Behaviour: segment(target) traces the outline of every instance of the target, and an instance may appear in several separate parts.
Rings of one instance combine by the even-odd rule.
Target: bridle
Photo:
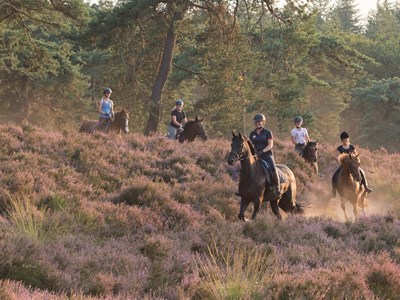
[[[240,161],[245,160],[251,157],[255,157],[259,156],[257,154],[249,156],[245,152],[243,149],[245,148],[244,145],[245,140],[240,140],[242,141],[241,143],[240,150],[240,154],[236,153],[237,152],[230,151],[229,155],[232,155],[234,157],[234,161]]]

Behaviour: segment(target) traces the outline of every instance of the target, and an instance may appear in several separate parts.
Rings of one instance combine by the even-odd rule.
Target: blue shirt
[[[250,139],[254,146],[257,151],[261,151],[265,148],[266,148],[270,139],[273,140],[273,135],[271,131],[265,128],[264,128],[259,132],[261,133],[257,133],[257,130],[252,131],[250,134]],[[270,150],[265,153],[272,156],[272,151]]]
[[[100,117],[106,118],[110,117],[111,113],[112,100],[109,99],[108,101],[103,99],[101,101],[101,111],[104,113],[100,113]]]

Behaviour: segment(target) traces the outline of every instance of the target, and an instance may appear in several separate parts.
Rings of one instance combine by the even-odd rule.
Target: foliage
[[[400,111],[400,105],[399,101],[400,91],[400,80],[397,76],[393,78],[381,80],[368,80],[364,87],[354,89],[352,98],[349,108],[344,111],[345,123],[346,128],[351,128],[354,135],[354,142],[362,144],[372,149],[379,149],[384,142],[388,150],[393,151],[397,151],[400,140],[400,129],[398,125],[398,115]],[[375,138],[371,139],[372,135]]]

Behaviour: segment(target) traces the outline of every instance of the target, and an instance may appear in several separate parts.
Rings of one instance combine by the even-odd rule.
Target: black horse
[[[196,137],[199,136],[204,140],[207,140],[208,138],[205,130],[203,120],[205,119],[200,119],[196,116],[195,120],[188,121],[184,126],[183,131],[184,132],[178,133],[176,138],[178,139],[180,143],[184,143],[186,141],[190,142],[195,140]]]
[[[304,148],[304,149],[301,155],[305,160],[311,164],[316,174],[318,175],[318,165],[317,161],[318,157],[317,151],[318,153],[318,140],[314,141],[309,141]]]
[[[255,219],[260,207],[262,201],[270,201],[272,211],[280,220],[282,217],[279,210],[280,207],[285,213],[304,213],[304,208],[295,200],[296,194],[296,181],[293,173],[286,165],[276,164],[278,174],[282,178],[280,186],[281,196],[277,198],[275,196],[269,174],[265,170],[262,160],[256,154],[254,147],[249,139],[239,133],[233,132],[231,150],[228,156],[228,162],[230,165],[239,160],[241,165],[239,184],[239,192],[241,199],[239,219],[245,220],[244,213],[250,203],[253,202],[255,208],[251,219]]]

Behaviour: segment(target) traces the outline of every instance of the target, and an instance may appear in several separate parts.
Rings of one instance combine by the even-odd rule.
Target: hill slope
[[[287,164],[295,173],[299,189],[298,201],[312,201],[306,217],[290,216],[280,223],[265,209],[254,222],[244,223],[238,221],[239,200],[235,195],[239,165],[230,166],[225,162],[231,143],[226,140],[212,140],[181,145],[158,136],[129,135],[119,138],[99,134],[89,135],[50,132],[34,127],[1,126],[0,134],[0,298],[35,299],[65,299],[72,295],[78,299],[95,299],[103,296],[107,299],[197,299],[346,298],[370,298],[394,299],[400,292],[400,240],[399,174],[400,155],[361,150],[363,165],[375,190],[369,202],[370,214],[356,222],[345,224],[337,200],[330,200],[330,177],[336,167],[334,146],[322,145],[320,152],[320,168],[326,177],[321,181],[313,174],[311,168],[293,153],[290,142],[276,141],[276,162]]]

